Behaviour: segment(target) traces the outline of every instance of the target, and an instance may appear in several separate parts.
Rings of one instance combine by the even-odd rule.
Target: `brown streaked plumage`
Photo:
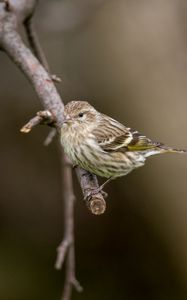
[[[64,121],[61,130],[61,141],[65,151],[73,163],[97,175],[111,179],[125,175],[129,173],[134,169],[143,166],[147,157],[156,154],[172,152],[182,153],[186,150],[179,150],[168,147],[163,144],[158,142],[154,142],[138,132],[127,127],[110,117],[99,112],[86,101],[71,101],[65,106],[64,115]]]

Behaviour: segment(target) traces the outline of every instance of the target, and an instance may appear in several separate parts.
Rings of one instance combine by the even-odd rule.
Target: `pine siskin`
[[[152,155],[163,153],[174,152],[180,153],[187,152],[184,150],[179,150],[168,147],[161,143],[152,141],[145,136],[123,125],[110,117],[99,112],[87,102],[83,101],[71,101],[65,106],[64,113],[64,121],[61,130],[61,142],[64,148],[64,150],[74,165],[78,165],[94,174],[108,178],[108,179],[104,184],[110,180],[128,174],[133,170],[144,165],[146,158]]]

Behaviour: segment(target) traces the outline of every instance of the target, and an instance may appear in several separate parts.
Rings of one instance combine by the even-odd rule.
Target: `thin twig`
[[[64,238],[60,245],[58,249],[57,257],[55,265],[58,269],[61,268],[65,258],[65,255],[67,255],[66,266],[66,274],[64,290],[62,296],[62,300],[66,300],[70,299],[71,294],[73,285],[79,292],[83,290],[82,289],[79,283],[76,278],[75,271],[74,238],[74,216],[73,212],[74,210],[74,206],[75,196],[73,192],[72,171],[71,165],[69,160],[66,155],[62,155],[62,166],[63,164],[62,173],[62,188],[64,199],[64,209],[66,218],[65,219],[64,234]],[[63,147],[60,147],[61,152]]]
[[[39,111],[35,117],[33,118],[19,130],[24,133],[29,133],[32,129],[34,127],[40,124],[51,125],[55,122],[54,121],[52,114],[47,110],[43,111]]]
[[[60,270],[61,269],[65,259],[66,254],[70,245],[70,240],[69,242],[66,238],[65,240],[62,240],[62,241],[58,247],[57,250],[57,256],[55,264],[55,268],[58,270]]]
[[[54,119],[52,115],[49,111],[45,110],[47,111],[42,111],[38,112],[36,116],[30,120],[29,121],[28,123],[23,126],[20,130],[23,133],[29,133],[32,129],[34,127],[38,125],[44,124],[47,125],[51,126],[55,126]],[[44,142],[44,145],[47,146],[51,143],[54,137],[56,136],[57,132],[56,128],[52,128],[49,133],[47,137]]]
[[[34,54],[46,70],[46,71],[50,72],[49,65],[47,61],[46,57],[43,50],[41,46],[36,32],[34,27],[33,20],[33,16],[31,15],[26,19],[24,23],[27,36],[30,46]]]
[[[56,128],[52,128],[49,133],[48,135],[44,141],[44,146],[48,146],[53,140],[57,133],[57,132]]]
[[[49,73],[51,78],[53,81],[58,83],[61,82],[61,79],[57,76],[54,74],[51,75],[50,69],[44,52],[40,44],[39,39],[34,27],[32,15],[27,18],[24,23],[27,36],[30,46],[33,52],[39,61]]]
[[[77,291],[78,292],[82,292],[83,290],[82,286],[80,284],[76,279],[74,275],[74,269],[72,263],[73,260],[74,262],[74,247],[71,247],[69,250],[67,259],[66,264],[66,268],[68,276],[66,277],[65,284],[61,300],[69,300],[71,296],[72,290],[72,285]]]

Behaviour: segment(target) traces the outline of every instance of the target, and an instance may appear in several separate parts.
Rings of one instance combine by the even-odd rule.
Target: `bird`
[[[98,111],[90,104],[86,101],[71,101],[65,105],[63,120],[61,127],[61,143],[64,149],[64,151],[74,166],[79,166],[84,169],[101,177],[105,177],[107,180],[99,187],[100,192],[106,184],[111,180],[128,174],[132,171],[144,165],[146,160],[150,156],[165,153],[183,153],[187,151],[176,149],[167,146],[159,142],[153,141],[135,130],[122,124],[116,120]]]

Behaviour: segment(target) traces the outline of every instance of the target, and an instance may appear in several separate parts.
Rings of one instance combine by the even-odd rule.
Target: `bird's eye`
[[[84,113],[82,112],[81,111],[78,115],[80,118],[83,117]]]

